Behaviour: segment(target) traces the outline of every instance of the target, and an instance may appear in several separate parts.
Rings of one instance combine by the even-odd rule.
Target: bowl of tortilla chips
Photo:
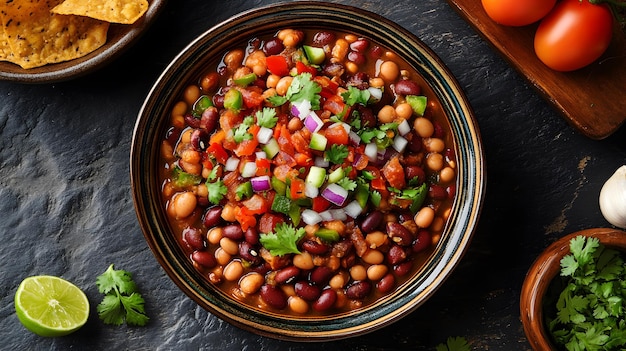
[[[92,0],[87,2],[79,0],[14,0],[0,3],[0,80],[8,80],[29,83],[38,83],[63,81],[80,76],[93,71],[114,59],[125,49],[135,42],[153,21],[165,2],[164,0]]]

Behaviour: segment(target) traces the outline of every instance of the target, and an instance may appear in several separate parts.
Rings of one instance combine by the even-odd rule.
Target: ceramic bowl
[[[619,230],[607,228],[593,228],[572,233],[561,238],[553,243],[540,254],[529,269],[522,287],[520,299],[520,308],[521,318],[525,334],[530,344],[535,351],[543,351],[556,350],[546,328],[543,308],[545,301],[545,297],[555,277],[559,276],[561,268],[560,263],[561,259],[570,253],[569,247],[571,239],[580,235],[589,237],[590,236],[597,238],[603,245],[617,249],[626,250],[626,232]]]
[[[412,312],[432,296],[458,264],[469,245],[478,220],[485,189],[484,157],[478,128],[471,107],[458,83],[440,59],[414,35],[398,25],[378,15],[352,7],[320,2],[292,2],[264,7],[239,14],[211,28],[188,45],[167,67],[149,93],[136,121],[131,152],[131,182],[136,212],[145,237],[156,258],[170,278],[191,298],[208,311],[235,325],[259,334],[275,338],[302,341],[319,341],[352,337],[384,327]],[[157,173],[160,144],[169,120],[169,112],[181,91],[203,65],[249,38],[262,33],[275,33],[279,28],[331,28],[368,38],[394,51],[401,56],[421,74],[436,96],[452,128],[453,141],[458,163],[457,192],[450,217],[439,242],[421,270],[389,296],[363,309],[329,317],[312,317],[302,318],[267,313],[247,307],[220,292],[199,275],[182,252],[171,233],[160,198],[160,186]]]

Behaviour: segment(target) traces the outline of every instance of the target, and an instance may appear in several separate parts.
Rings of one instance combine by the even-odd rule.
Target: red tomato
[[[586,0],[562,0],[555,7],[541,22],[535,34],[534,45],[536,55],[542,62],[552,69],[558,71],[571,71],[579,69],[592,63],[604,53],[610,44],[612,36],[613,16],[607,4],[596,5],[591,4]]]
[[[484,10],[491,19],[500,24],[508,26],[524,26],[538,21],[548,14],[555,4],[557,0],[481,0]]]
[[[280,76],[286,76],[289,72],[289,68],[288,63],[285,57],[280,55],[274,55],[266,57],[266,62],[267,68],[271,73]]]
[[[329,145],[338,144],[347,145],[349,141],[349,137],[348,133],[344,127],[339,124],[335,124],[337,125],[332,125],[326,129],[325,133],[325,137],[326,137]]]

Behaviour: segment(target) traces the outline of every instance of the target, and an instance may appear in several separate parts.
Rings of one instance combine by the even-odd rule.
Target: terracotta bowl
[[[170,278],[191,298],[207,310],[232,324],[259,334],[275,338],[303,341],[319,341],[351,337],[381,328],[411,313],[435,293],[459,262],[469,245],[479,217],[486,183],[482,145],[476,121],[471,108],[462,90],[453,76],[435,53],[410,32],[383,17],[357,8],[315,1],[311,2],[293,2],[263,7],[239,14],[205,32],[187,46],[168,66],[150,91],[138,116],[134,132],[131,151],[131,182],[136,212],[145,237],[156,258]],[[421,74],[441,106],[442,111],[449,120],[458,165],[457,192],[449,219],[440,240],[435,249],[418,272],[392,294],[362,309],[329,317],[300,317],[272,314],[247,307],[221,292],[198,273],[173,237],[160,197],[161,185],[157,176],[160,145],[168,125],[171,108],[187,83],[205,66],[228,50],[261,33],[275,33],[278,29],[289,28],[331,28],[365,37],[396,52]]]
[[[626,232],[619,230],[607,228],[594,228],[572,233],[557,240],[539,255],[528,271],[521,290],[520,307],[521,318],[526,336],[533,349],[537,351],[548,351],[557,349],[553,344],[546,328],[543,310],[544,299],[553,280],[560,272],[560,260],[565,256],[570,253],[569,246],[571,239],[580,235],[596,237],[604,246],[626,250]]]

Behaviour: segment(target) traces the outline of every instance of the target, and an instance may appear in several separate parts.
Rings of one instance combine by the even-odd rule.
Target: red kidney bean
[[[205,212],[203,216],[203,222],[204,226],[210,229],[220,224],[221,223],[221,219],[222,207],[220,206],[215,206],[208,208]]]
[[[435,121],[433,121],[434,132],[433,133],[433,137],[438,138],[443,138],[444,136],[444,130],[442,126],[437,122]]]
[[[306,251],[312,254],[317,255],[322,255],[328,252],[330,248],[327,244],[320,243],[314,240],[305,240],[302,244],[302,248]]]
[[[433,199],[437,200],[441,200],[445,199],[449,196],[448,195],[445,188],[439,185],[437,185],[433,184],[429,186],[428,192],[428,196]]]
[[[455,152],[453,149],[447,148],[446,148],[444,152],[444,154],[446,162],[449,162],[455,160],[456,156],[455,157]]]
[[[245,260],[249,262],[254,265],[260,264],[262,258],[260,257],[258,249],[248,242],[246,241],[241,241],[239,244],[239,255]]]
[[[335,77],[339,77],[343,75],[345,71],[345,68],[342,64],[338,63],[333,63],[326,65],[323,69],[323,73],[328,76]]]
[[[408,144],[407,146],[409,150],[410,151],[414,153],[418,153],[422,150],[423,146],[423,142],[421,137],[413,131],[411,131],[407,136]]]
[[[228,238],[232,240],[240,240],[244,237],[244,233],[240,225],[235,224],[231,224],[224,227],[223,228],[223,236]]]
[[[184,115],[184,119],[186,124],[193,128],[199,128],[200,126],[200,119],[196,118],[191,114],[190,113]]]
[[[324,31],[320,31],[315,34],[313,38],[313,43],[320,46],[332,44],[335,40],[335,34],[330,32]]]
[[[350,253],[342,258],[341,261],[341,266],[344,268],[348,268],[353,267],[356,262],[356,254],[354,253]]]
[[[355,64],[360,65],[364,63],[365,63],[366,59],[364,55],[360,52],[354,51],[350,51],[347,56],[348,60],[355,63]]]
[[[455,197],[456,193],[456,185],[448,185],[450,186],[446,187],[446,191],[448,199],[452,199]]]
[[[370,233],[378,229],[384,217],[381,211],[376,210],[369,213],[366,217],[361,223],[361,231],[366,234]]]
[[[381,293],[384,294],[388,293],[394,288],[395,284],[395,278],[393,274],[391,273],[387,273],[382,279],[378,281],[376,285],[376,289]]]
[[[414,214],[409,211],[402,211],[398,213],[398,222],[403,223],[407,221],[413,220],[414,216]]]
[[[413,252],[417,253],[422,251],[426,249],[431,246],[432,238],[431,233],[427,230],[422,229],[418,231],[416,238],[412,244],[412,248]]]
[[[208,148],[209,137],[210,138],[209,134],[206,130],[202,129],[195,129],[192,133],[190,139],[191,144],[194,150],[198,151],[202,151],[207,150],[205,149]]]
[[[182,235],[183,242],[186,244],[188,248],[194,250],[198,250],[204,248],[205,244],[202,234],[201,230],[193,227],[188,227],[183,230]]]
[[[212,268],[216,266],[217,264],[216,258],[215,258],[214,254],[206,251],[194,251],[191,256],[192,260],[198,264],[204,267],[208,268]]]
[[[219,114],[217,108],[212,106],[206,109],[202,114],[200,123],[200,127],[205,129],[209,134],[216,130],[219,120]]]
[[[419,85],[413,81],[404,79],[399,81],[395,84],[394,89],[395,93],[399,95],[418,95],[421,93],[421,89]]]
[[[348,286],[346,290],[346,296],[350,299],[362,299],[366,297],[371,291],[372,285],[369,281],[357,281]]]
[[[426,176],[424,171],[421,167],[417,166],[406,166],[405,169],[405,174],[407,179],[410,180],[416,179],[417,184],[422,184],[425,180]]]
[[[284,309],[287,305],[287,297],[281,289],[271,285],[265,284],[260,288],[259,294],[263,301],[272,307],[279,309]]]
[[[266,275],[267,273],[271,271],[271,266],[266,262],[262,262],[262,263],[256,266],[252,266],[251,269],[251,271],[258,273],[262,275]]]
[[[366,107],[359,104],[355,106],[360,114],[361,124],[363,128],[370,127],[375,127],[377,124],[377,117],[374,113],[371,108]]]
[[[213,104],[216,108],[220,109],[224,107],[224,94],[222,93],[218,93],[213,96]]]
[[[310,281],[318,286],[325,286],[329,281],[333,275],[334,272],[328,267],[324,266],[318,266],[312,270],[309,276]]]
[[[350,45],[350,49],[355,51],[360,52],[366,51],[369,46],[369,42],[367,40],[363,39],[357,39],[357,40],[351,43]]]
[[[337,299],[337,294],[335,290],[328,288],[322,291],[319,297],[312,305],[313,309],[320,312],[325,311],[333,307]]]
[[[276,283],[281,284],[288,283],[298,276],[300,274],[300,270],[298,267],[294,266],[288,266],[277,271],[275,276],[274,279]]]
[[[381,47],[377,46],[373,46],[369,51],[370,56],[374,59],[379,59],[383,54],[383,50]]]
[[[297,281],[294,286],[295,293],[302,298],[307,301],[314,301],[318,299],[321,293],[321,291],[319,287],[309,282],[303,281]]]
[[[391,245],[390,249],[389,250],[386,255],[386,259],[389,264],[392,265],[396,265],[406,260],[407,256],[407,254],[404,248],[398,245]]]
[[[253,245],[255,245],[259,243],[259,237],[257,229],[254,227],[250,227],[244,232],[245,241]]]
[[[269,40],[264,44],[263,49],[264,52],[267,56],[276,55],[280,54],[284,49],[283,41],[276,37]]]
[[[391,240],[397,244],[403,246],[407,246],[411,245],[412,240],[412,236],[409,230],[401,224],[396,222],[388,222],[386,226],[387,233]]]
[[[403,276],[407,274],[411,271],[413,265],[413,261],[409,260],[393,266],[393,269],[397,276]]]

